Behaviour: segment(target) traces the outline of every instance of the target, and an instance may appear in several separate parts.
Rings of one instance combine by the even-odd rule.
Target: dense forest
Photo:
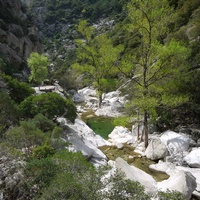
[[[0,190],[1,195],[5,200],[28,199],[69,199],[74,200],[111,199],[115,200],[126,199],[150,199],[140,184],[122,178],[122,174],[118,173],[102,181],[102,177],[109,171],[107,166],[96,168],[79,152],[73,153],[66,150],[69,145],[63,138],[65,128],[58,123],[57,118],[64,117],[73,124],[77,116],[76,104],[72,100],[72,96],[68,91],[72,90],[76,91],[86,86],[90,86],[96,89],[99,101],[99,107],[102,107],[102,94],[119,89],[127,98],[123,117],[116,119],[116,123],[127,125],[138,115],[144,127],[143,135],[144,145],[148,147],[148,133],[149,123],[154,123],[160,132],[170,129],[175,130],[178,126],[200,129],[200,6],[199,0],[107,0],[37,0],[21,1],[15,0],[13,4],[6,0],[0,0],[0,139],[1,177]],[[64,91],[62,95],[52,92],[37,94],[33,87],[42,87],[46,82],[52,85],[57,81]],[[175,192],[161,193],[157,194],[160,199],[184,199],[181,194]],[[104,190],[109,184],[112,190]],[[200,134],[196,133],[196,137],[200,138]]]

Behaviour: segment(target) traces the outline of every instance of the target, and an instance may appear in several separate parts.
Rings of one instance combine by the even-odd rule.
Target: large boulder
[[[168,179],[161,182],[158,182],[157,185],[158,190],[163,191],[165,191],[164,192],[168,190],[173,191],[177,191],[183,194],[186,198],[186,199],[190,199],[191,195],[195,193],[195,194],[199,194],[200,187],[199,183],[200,179],[196,177],[200,177],[200,171],[196,170],[192,170],[191,168],[182,167],[180,166],[176,166],[175,164],[168,162],[159,161],[157,164],[153,164],[149,166],[150,169],[155,171],[168,173],[167,174],[170,176]],[[196,180],[196,179],[198,179],[198,185]],[[198,190],[197,188],[198,186]]]
[[[168,179],[161,182],[158,182],[157,185],[158,190],[166,192],[168,190],[173,191],[177,191],[183,194],[187,200],[188,200],[192,197],[191,196],[197,185],[196,184],[196,180],[194,176],[189,172],[188,172],[181,170],[175,170],[170,173],[170,177]]]
[[[145,189],[145,193],[152,195],[155,195],[157,190],[156,189],[156,181],[150,175],[143,171],[133,166],[131,166],[125,161],[121,158],[117,158],[115,162],[116,168],[120,170],[124,173],[126,178],[131,180],[134,181],[139,182]]]
[[[110,145],[117,146],[119,148],[120,148],[125,144],[132,144],[134,141],[134,137],[129,129],[121,126],[116,126],[112,132],[108,135],[108,141],[112,144]]]
[[[108,142],[101,137],[96,135],[82,120],[78,119],[76,119],[74,124],[69,123],[65,118],[58,118],[57,120],[65,129],[63,136],[63,139],[70,143],[71,144],[68,149],[74,152],[79,151],[91,162],[96,166],[108,165],[107,164],[107,158],[103,152],[97,147],[101,146],[108,145]]]
[[[197,186],[193,192],[192,194],[196,197],[198,198],[196,199],[200,199],[200,168],[192,168],[180,166],[175,167],[180,170],[187,171],[185,172],[189,172],[196,178],[196,182]]]
[[[147,148],[145,152],[146,157],[152,160],[158,160],[164,158],[167,154],[167,148],[165,144],[159,139],[152,139]]]
[[[194,148],[184,159],[189,166],[191,167],[200,168],[200,148]]]
[[[184,134],[178,133],[171,131],[166,131],[161,135],[160,139],[167,147],[169,154],[170,155],[166,157],[166,161],[172,162],[177,164],[178,165],[182,165],[183,163],[183,158],[187,153],[189,147],[190,141],[189,136]]]

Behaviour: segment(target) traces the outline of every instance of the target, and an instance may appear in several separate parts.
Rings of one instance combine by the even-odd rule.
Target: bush
[[[52,146],[51,146],[47,144],[43,144],[43,145],[35,147],[36,148],[33,148],[32,156],[35,158],[40,159],[45,158],[54,154],[55,152],[55,151]]]
[[[58,94],[56,93],[46,93],[38,96],[31,96],[25,99],[19,106],[19,108],[23,116],[27,118],[31,118],[40,113],[50,119],[55,119],[56,117],[63,116],[67,117],[73,123],[77,115],[76,114],[76,107],[70,99],[65,99]]]
[[[169,190],[166,192],[158,192],[158,194],[159,200],[186,200],[186,199],[180,192],[174,191],[169,191]]]
[[[18,124],[19,120],[19,112],[17,106],[13,100],[11,98],[6,92],[0,92],[0,125],[0,134],[7,130],[9,127],[14,125]]]
[[[12,77],[4,75],[1,75],[4,81],[5,81],[9,91],[9,93],[11,97],[15,102],[19,104],[20,103],[26,98],[31,95],[35,93],[34,89],[31,88],[28,84],[24,82],[20,82],[16,79],[13,79]]]
[[[32,123],[34,123],[36,127],[43,131],[43,132],[52,131],[53,131],[53,130],[56,126],[56,125],[52,120],[47,118],[47,117],[40,113],[38,114],[32,119],[31,118]]]
[[[26,156],[30,156],[32,149],[34,146],[41,145],[42,143],[45,139],[45,133],[44,133],[39,129],[30,121],[26,122],[24,121],[20,123],[20,126],[15,127],[7,131],[4,135],[7,142],[9,144],[17,149],[21,150]]]

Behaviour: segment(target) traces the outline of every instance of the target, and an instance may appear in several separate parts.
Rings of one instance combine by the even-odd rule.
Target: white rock
[[[200,148],[196,148],[192,150],[184,159],[189,166],[192,167],[200,168]]]
[[[173,191],[177,191],[183,194],[187,200],[189,200],[190,199],[192,194],[196,187],[196,180],[194,176],[189,172],[186,172],[182,170],[174,170],[172,174],[171,172],[170,178],[161,182],[158,182],[157,185],[158,190],[166,192],[168,190]]]
[[[156,160],[164,158],[167,154],[167,148],[165,144],[159,139],[152,139],[147,148],[145,152],[146,157],[152,160]]]
[[[186,134],[181,134],[171,131],[167,131],[163,133],[160,138],[163,143],[167,146],[170,154],[172,154],[180,152],[187,151],[189,147],[189,136],[185,135]]]
[[[196,179],[197,186],[195,190],[193,191],[193,195],[199,198],[197,199],[200,199],[200,168],[190,168],[181,166],[177,166],[177,169],[187,171],[185,172],[190,172]]]
[[[137,181],[142,185],[144,186],[146,194],[147,193],[153,195],[156,193],[156,181],[150,175],[143,171],[133,166],[131,166],[125,161],[121,158],[117,158],[115,162],[116,168],[121,170],[121,171],[125,173],[126,178],[131,180],[133,181]]]
[[[129,129],[126,128],[121,126],[116,126],[112,132],[108,135],[108,141],[112,144],[110,145],[120,146],[122,147],[124,143],[128,144],[132,144],[134,140],[134,136],[132,134],[129,130]]]
[[[183,163],[183,159],[184,157],[187,153],[189,146],[189,141],[190,143],[189,136],[171,131],[166,131],[161,135],[160,139],[167,147],[169,154],[169,155],[170,156],[166,157],[166,161],[172,162],[177,164],[178,165],[182,165]]]
[[[164,162],[160,160],[157,164],[152,164],[148,167],[151,169],[155,171],[162,172],[164,172],[169,175],[172,174],[174,173],[172,172],[176,169],[176,165],[175,165],[172,163],[168,162]]]
[[[98,165],[106,165],[107,163],[107,158],[103,152],[97,147],[106,145],[110,144],[100,136],[95,134],[83,121],[77,118],[74,124],[68,123],[66,119],[64,118],[58,118],[58,122],[60,122],[62,126],[63,126],[65,127],[65,131],[63,136],[65,140],[71,143],[70,149],[73,151],[81,151],[85,157],[86,156],[94,165],[100,166]]]

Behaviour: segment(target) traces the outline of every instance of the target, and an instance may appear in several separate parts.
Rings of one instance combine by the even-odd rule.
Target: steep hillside
[[[32,51],[42,52],[42,45],[40,42],[37,31],[37,27],[33,24],[30,16],[26,14],[26,6],[21,3],[20,0],[1,0],[0,3],[0,58],[7,64],[7,68],[0,69],[4,71],[9,74],[21,71],[26,65],[26,60],[29,56]]]

